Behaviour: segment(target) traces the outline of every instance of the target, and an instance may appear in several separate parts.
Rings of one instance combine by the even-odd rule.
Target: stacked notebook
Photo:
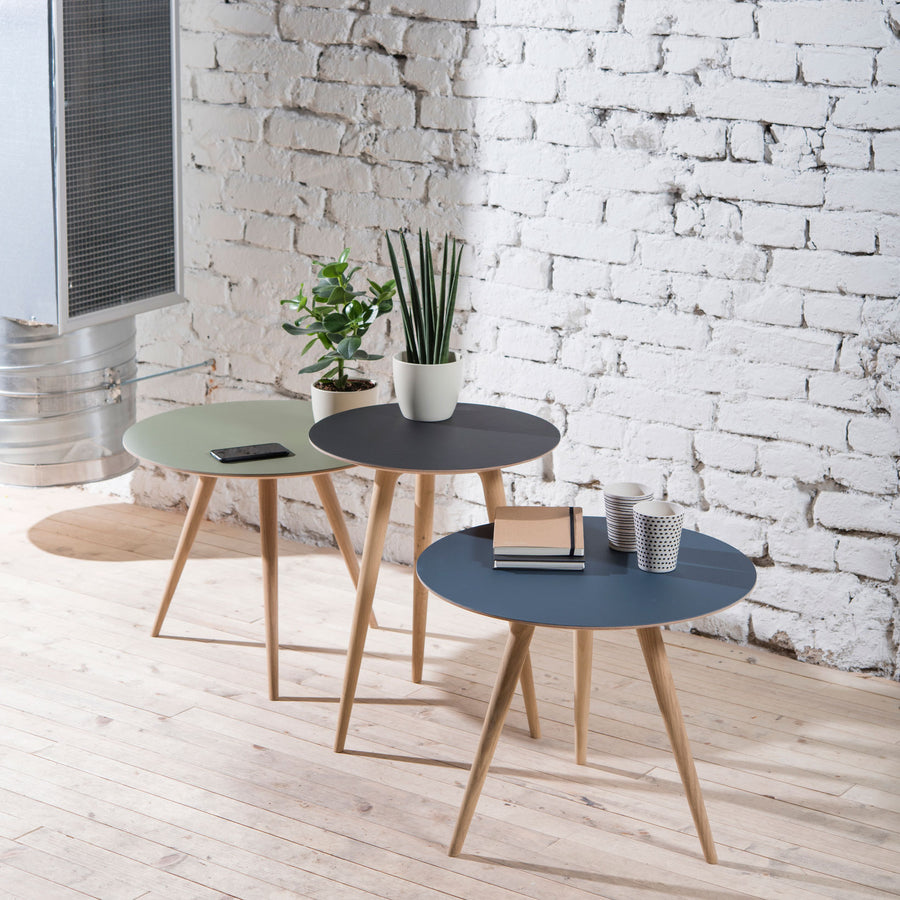
[[[494,527],[493,550],[494,568],[515,568],[584,570],[583,509],[574,507],[499,507],[497,511]]]

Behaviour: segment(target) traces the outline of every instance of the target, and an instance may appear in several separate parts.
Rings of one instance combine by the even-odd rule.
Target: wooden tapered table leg
[[[535,739],[541,738],[541,732],[537,701],[535,691],[530,651],[525,657],[520,674],[520,680],[530,736]]]
[[[508,505],[507,503],[500,469],[485,470],[478,473],[482,483],[486,509],[490,522],[495,521],[497,507]]]
[[[161,603],[151,632],[152,636],[158,637],[191,548],[203,519],[212,493],[217,481],[217,477],[200,475],[198,479],[187,515],[181,531],[172,565]]]
[[[343,751],[352,710],[371,609],[379,570],[395,487],[400,473],[389,470],[376,470],[359,580],[339,711],[339,718],[334,748],[336,753]]]
[[[428,591],[415,573],[415,560],[419,555],[432,541],[435,485],[435,477],[433,473],[421,473],[416,475],[415,486],[414,553],[414,565],[412,645],[412,682],[421,683],[424,658],[424,648],[426,632]]]
[[[711,864],[717,863],[717,855],[695,767],[660,628],[655,626],[637,629],[640,645],[664,722],[706,861]]]
[[[538,708],[535,691],[532,665],[529,653],[526,658],[521,671],[521,686],[528,724],[531,737],[536,739],[541,736]],[[485,504],[490,523],[495,521],[497,508],[507,504],[501,471],[497,469],[482,471],[478,473],[482,482]]]
[[[359,563],[347,528],[342,509],[338,500],[330,473],[323,473],[312,476],[313,482],[327,517],[338,547],[342,555],[354,586],[358,587],[359,573]],[[374,612],[370,612],[369,627],[378,627]]]
[[[277,478],[260,478],[258,482],[262,570],[263,574],[264,611],[269,699],[274,700],[278,698],[278,554],[277,548],[278,530],[277,505]]]
[[[472,765],[449,851],[449,856],[457,856],[461,850],[481,792],[523,664],[527,656],[534,629],[533,625],[511,621],[509,635],[501,664],[485,718],[475,757]]]
[[[574,713],[576,742],[576,764],[586,765],[590,701],[592,663],[593,631],[589,629],[575,629],[574,634]]]

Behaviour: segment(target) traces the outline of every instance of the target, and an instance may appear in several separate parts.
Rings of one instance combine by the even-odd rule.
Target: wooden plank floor
[[[665,635],[721,862],[704,863],[634,633],[596,635],[588,766],[575,766],[572,727],[572,641],[569,633],[539,628],[532,651],[544,735],[530,740],[520,696],[513,706],[462,855],[454,860],[445,855],[505,637],[505,626],[431,599],[424,683],[409,682],[411,587],[408,568],[384,566],[375,605],[381,627],[370,634],[345,755],[331,751],[353,599],[349,578],[337,552],[281,542],[281,695],[275,703],[266,699],[258,535],[207,522],[190,559],[160,639],[148,635],[183,517],[76,489],[0,490],[0,898],[133,900],[213,898],[541,898],[880,898],[900,894],[900,683],[799,664],[761,651],[678,633]]]

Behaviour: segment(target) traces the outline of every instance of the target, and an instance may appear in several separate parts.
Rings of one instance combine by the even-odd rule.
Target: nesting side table
[[[593,630],[635,628],[707,863],[716,863],[715,848],[661,632],[661,626],[702,617],[723,610],[745,597],[756,583],[754,563],[732,546],[697,532],[683,530],[677,568],[666,574],[645,573],[637,567],[636,555],[610,550],[604,517],[585,517],[585,571],[493,570],[492,549],[493,525],[485,525],[461,531],[435,542],[418,557],[417,573],[429,590],[448,601],[473,612],[508,621],[510,633],[484,723],[449,852],[453,857],[461,851],[536,625],[574,629],[575,639],[575,699],[576,759],[581,765],[586,761]]]
[[[341,700],[335,750],[340,753],[344,748],[395,487],[401,473],[415,473],[415,557],[430,544],[433,534],[434,489],[435,474],[477,473],[481,480],[489,519],[493,521],[496,508],[506,503],[500,469],[542,457],[559,443],[560,433],[553,425],[536,416],[518,411],[476,404],[459,403],[450,419],[440,422],[420,422],[404,419],[397,404],[371,406],[334,415],[319,422],[310,430],[310,442],[319,449],[345,461],[376,470]],[[413,643],[412,658],[413,682],[421,682],[427,609],[427,587],[415,576],[413,591]],[[520,670],[527,715],[532,735],[540,734],[530,665],[527,655]]]
[[[358,581],[359,565],[329,473],[351,467],[311,447],[307,436],[313,423],[311,406],[307,401],[277,400],[253,400],[181,408],[147,418],[129,428],[124,435],[124,448],[140,459],[178,471],[199,476],[152,631],[155,638],[159,633],[218,478],[253,478],[258,484],[269,699],[278,699],[278,641],[277,480],[283,477],[311,476],[354,584]],[[292,451],[294,456],[224,464],[210,456],[210,449],[258,444],[277,441]]]

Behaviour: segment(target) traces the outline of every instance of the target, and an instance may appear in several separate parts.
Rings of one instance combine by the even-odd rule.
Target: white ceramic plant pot
[[[317,422],[331,415],[353,409],[373,405],[377,402],[377,385],[363,390],[341,392],[324,390],[313,385],[311,389],[311,401],[314,420]]]
[[[451,417],[455,409],[462,383],[462,361],[454,353],[450,352],[451,361],[443,364],[419,364],[406,362],[406,350],[393,356],[393,374],[395,391],[402,415],[407,419],[430,422],[446,420]]]

